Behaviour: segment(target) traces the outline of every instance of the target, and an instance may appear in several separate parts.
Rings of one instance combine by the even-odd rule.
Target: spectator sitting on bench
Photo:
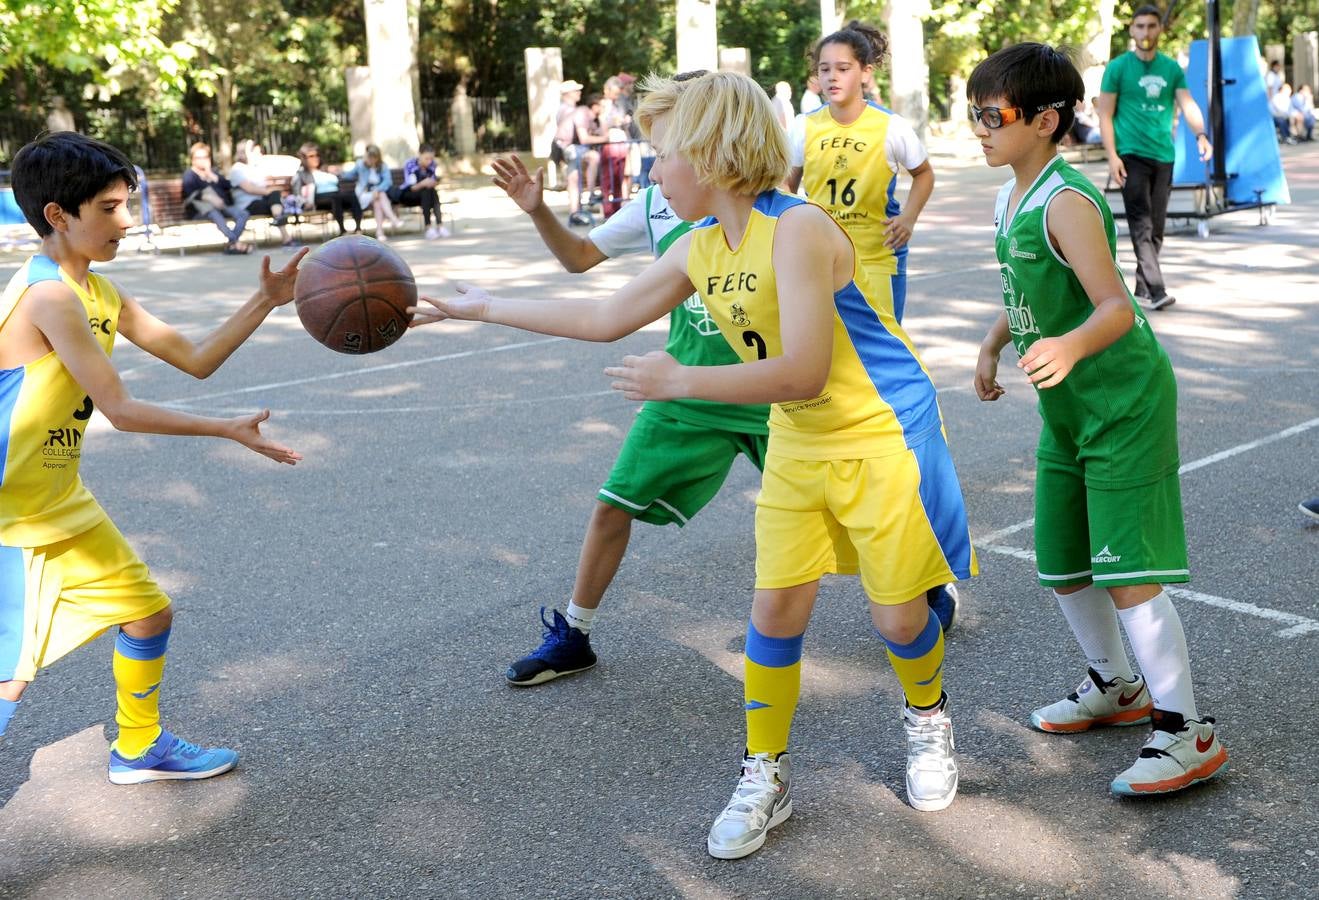
[[[229,171],[228,178],[235,204],[247,210],[250,215],[270,215],[281,234],[281,245],[287,247],[294,243],[294,238],[287,228],[287,217],[283,211],[280,191],[271,189],[269,180],[262,170],[261,161],[264,154],[261,145],[250,139],[245,139],[237,145],[234,164]]]
[[[302,210],[322,209],[330,211],[339,229],[340,235],[345,234],[344,211],[346,205],[353,218],[356,232],[360,232],[363,212],[355,191],[340,191],[338,175],[321,168],[318,144],[307,142],[300,147],[298,153],[301,165],[293,177],[291,189],[300,199]]]
[[[213,222],[229,243],[223,252],[231,254],[247,254],[252,248],[239,240],[249,217],[248,211],[234,204],[229,181],[212,169],[211,152],[207,143],[197,142],[190,147],[190,166],[182,175],[182,191],[185,214],[190,218],[206,218]],[[233,221],[232,229],[228,224],[229,219]]]
[[[1074,123],[1068,134],[1077,145],[1102,145],[1102,133],[1100,129],[1099,117],[1095,109],[1094,101],[1098,99],[1093,97],[1090,101],[1078,100],[1074,109]]]
[[[387,221],[396,228],[401,225],[401,221],[395,212],[389,198],[388,193],[392,186],[392,177],[390,168],[384,164],[382,154],[378,145],[370,144],[365,147],[364,156],[355,161],[354,168],[355,180],[355,191],[359,206],[364,209],[371,207],[376,226],[376,241],[386,241],[384,226]]]
[[[389,199],[400,206],[420,206],[425,227],[425,239],[432,240],[449,236],[449,231],[443,226],[438,191],[437,167],[434,147],[428,144],[422,144],[417,155],[404,163],[402,183],[389,189]],[[434,214],[434,225],[430,222]]]

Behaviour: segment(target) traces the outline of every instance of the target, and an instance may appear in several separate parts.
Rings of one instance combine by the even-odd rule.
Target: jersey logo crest
[[[733,303],[730,308],[730,319],[733,325],[740,327],[747,327],[752,323],[747,315],[745,309],[738,303]]]
[[[849,164],[849,160],[846,154],[840,154],[835,158],[834,169],[837,171],[841,171],[847,169]]]

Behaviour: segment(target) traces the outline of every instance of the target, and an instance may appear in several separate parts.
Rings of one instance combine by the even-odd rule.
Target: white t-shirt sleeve
[[[790,167],[804,167],[804,153],[806,122],[804,113],[794,117],[787,131],[787,138]]]
[[[656,188],[652,185],[623,204],[615,214],[601,224],[591,229],[586,237],[606,256],[612,258],[629,253],[648,252],[651,248],[646,214],[648,194]]]
[[[886,156],[891,168],[896,172],[900,167],[909,171],[924,163],[928,158],[928,153],[918,138],[909,122],[901,116],[894,114],[889,121],[885,144]]]

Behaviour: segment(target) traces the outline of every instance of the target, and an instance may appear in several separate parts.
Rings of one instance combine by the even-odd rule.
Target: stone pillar
[[[1312,91],[1319,90],[1319,32],[1311,31],[1295,34],[1293,42],[1293,52],[1292,83],[1294,87],[1310,84]]]
[[[951,74],[949,78],[949,122],[957,128],[965,128],[969,125],[968,114],[969,101],[966,96],[966,80],[961,74]]]
[[[457,84],[451,104],[450,119],[453,132],[455,153],[462,158],[476,153],[476,140],[472,105],[466,91],[466,79]]]
[[[362,153],[366,144],[373,142],[372,80],[370,68],[365,66],[354,66],[345,68],[345,79],[348,101],[350,126],[351,152],[356,155]]]
[[[736,72],[751,77],[751,70],[749,52],[747,48],[719,48],[719,71]]]
[[[890,0],[886,10],[886,22],[891,57],[890,72],[891,97],[887,98],[892,108],[910,122],[918,137],[924,140],[928,119],[928,67],[925,59],[922,16],[929,13],[928,0]]]
[[[524,49],[530,135],[532,156],[543,159],[548,157],[556,128],[556,119],[561,100],[559,87],[563,80],[563,73],[561,49],[557,47],[543,48],[528,47]]]
[[[408,0],[364,0],[367,44],[367,61],[371,70],[373,142],[379,145],[386,162],[392,165],[399,165],[416,154],[419,145],[416,109],[413,102],[412,77],[414,58],[408,19]]]
[[[717,39],[716,0],[677,0],[676,31],[677,55],[677,71],[682,72],[697,69],[716,70],[719,66],[719,57]]]

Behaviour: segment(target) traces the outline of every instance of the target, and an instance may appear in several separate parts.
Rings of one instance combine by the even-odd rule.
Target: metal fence
[[[177,172],[186,166],[188,145],[200,139],[218,145],[218,129],[213,112],[208,110],[201,122],[190,111],[105,108],[74,112],[79,131],[118,147],[147,172]],[[345,109],[309,107],[237,106],[231,114],[230,135],[234,142],[248,137],[258,141],[268,153],[293,155],[304,141],[312,141],[347,157],[351,149],[349,117]],[[502,152],[531,146],[525,116],[518,116],[513,124],[504,117],[502,98],[469,97],[478,153]],[[45,115],[7,109],[0,112],[0,166],[5,166],[22,146],[46,129]],[[420,112],[425,140],[434,144],[441,155],[455,152],[451,97],[423,98]]]

